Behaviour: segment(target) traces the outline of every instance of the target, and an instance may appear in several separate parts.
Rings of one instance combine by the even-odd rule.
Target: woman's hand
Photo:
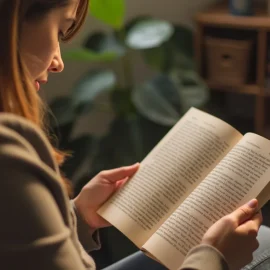
[[[138,163],[132,166],[122,167],[117,169],[102,171],[90,181],[84,187],[78,196],[74,200],[75,205],[77,209],[81,215],[91,228],[96,229],[104,227],[110,226],[110,224],[96,213],[96,212],[103,203],[108,200],[110,196],[124,184],[129,178],[135,174],[139,167]]]
[[[226,260],[229,265],[229,269],[238,270],[252,261],[253,258],[252,253],[257,249],[259,245],[257,239],[256,239],[259,228],[262,222],[262,217],[261,212],[257,212],[258,203],[255,199],[242,206],[230,214],[222,218],[213,225],[209,229],[204,236],[202,240],[202,244],[207,244],[212,246],[219,250],[224,256]]]

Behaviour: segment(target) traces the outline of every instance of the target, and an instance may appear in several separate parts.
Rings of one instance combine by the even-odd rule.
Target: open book
[[[270,197],[270,141],[256,134],[248,133],[243,136],[235,129],[228,124],[213,116],[192,107],[159,143],[142,162],[139,170],[128,182],[124,187],[113,196],[98,210],[99,214],[117,228],[148,255],[160,262],[171,270],[179,269],[188,251],[194,246],[199,244],[203,235],[212,224],[222,217],[253,198],[258,198],[260,206],[266,203]]]

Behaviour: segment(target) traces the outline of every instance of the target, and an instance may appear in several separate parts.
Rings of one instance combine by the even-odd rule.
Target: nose
[[[63,71],[64,69],[64,65],[61,54],[60,46],[58,45],[57,49],[56,50],[55,54],[52,60],[50,67],[48,69],[49,72],[55,73],[59,73]]]

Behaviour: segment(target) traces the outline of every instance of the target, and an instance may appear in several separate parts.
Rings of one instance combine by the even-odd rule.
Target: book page
[[[243,136],[233,128],[224,122],[208,114],[193,108],[177,123],[165,137],[142,162],[139,170],[133,178],[98,211],[99,214],[117,228],[140,248],[146,241],[199,183],[240,139]]]
[[[191,248],[199,244],[204,234],[210,226],[222,217],[230,213],[243,204],[253,198],[256,198],[267,185],[270,180],[270,141],[257,135],[249,133],[244,136],[240,141],[199,185],[190,195],[163,224],[144,246],[144,248],[156,257],[170,269],[178,269],[181,265],[186,255]],[[270,192],[267,197],[266,193],[263,199],[268,200],[270,197]]]

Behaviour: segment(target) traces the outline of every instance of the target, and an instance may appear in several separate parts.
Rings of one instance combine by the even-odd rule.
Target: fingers
[[[249,220],[244,223],[237,228],[238,232],[240,232],[244,234],[247,234],[253,236],[257,236],[259,229],[262,223],[262,216],[261,211],[256,214]]]
[[[105,178],[111,182],[117,182],[117,181],[125,179],[125,178],[133,176],[137,171],[139,167],[140,164],[138,163],[135,164],[131,166],[128,166],[115,169],[102,171],[100,174],[100,176]]]
[[[263,221],[263,219],[261,211],[259,211],[252,219],[256,224],[258,227],[258,229],[261,225]]]
[[[255,199],[253,199],[246,204],[240,207],[230,214],[230,215],[237,224],[237,226],[243,223],[247,220],[251,218],[252,216],[256,214],[258,205],[258,201]]]
[[[125,185],[129,178],[128,177],[124,179],[117,182],[116,185],[116,190],[119,190],[120,189]]]

